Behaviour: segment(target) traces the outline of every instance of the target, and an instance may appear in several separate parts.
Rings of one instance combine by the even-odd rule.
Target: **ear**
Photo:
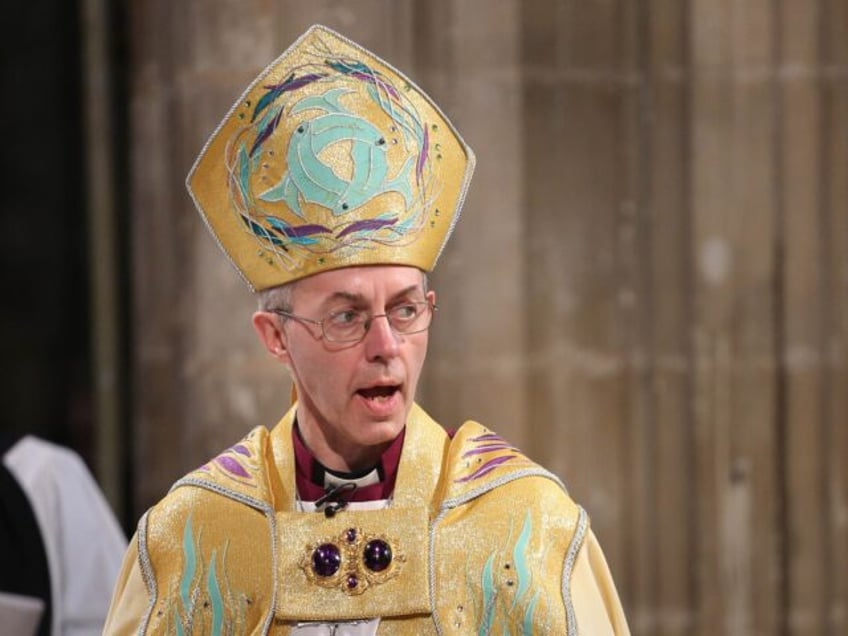
[[[288,363],[289,359],[286,341],[286,335],[283,330],[281,323],[277,315],[271,312],[257,311],[252,315],[252,323],[255,331],[260,341],[271,355],[275,358],[284,363]]]
[[[426,295],[425,297],[428,302],[435,307],[436,303],[436,295],[435,291],[431,290],[429,290]]]

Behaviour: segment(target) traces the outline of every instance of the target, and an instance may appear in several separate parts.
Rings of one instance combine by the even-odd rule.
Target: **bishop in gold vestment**
[[[261,427],[176,483],[170,493],[143,516],[124,561],[106,627],[106,634],[412,634],[551,634],[599,636],[628,634],[617,592],[586,512],[571,499],[560,480],[482,424],[468,421],[450,435],[413,401],[437,299],[426,280],[456,223],[474,166],[474,155],[436,105],[406,77],[368,51],[327,28],[312,27],[249,86],[208,141],[189,176],[188,187],[200,213],[229,259],[260,299],[252,324],[262,344],[291,374],[298,399],[273,430]]]

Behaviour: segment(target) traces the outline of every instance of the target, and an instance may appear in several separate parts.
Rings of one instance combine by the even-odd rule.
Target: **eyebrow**
[[[420,284],[415,284],[407,287],[394,294],[390,299],[390,303],[398,299],[410,295],[412,292],[423,289]]]
[[[321,305],[325,309],[335,301],[344,300],[354,303],[359,303],[364,304],[365,298],[362,294],[343,291],[337,291],[330,295]],[[412,292],[422,289],[420,283],[411,285],[393,294],[389,299],[389,303],[396,301],[398,299],[408,295]]]

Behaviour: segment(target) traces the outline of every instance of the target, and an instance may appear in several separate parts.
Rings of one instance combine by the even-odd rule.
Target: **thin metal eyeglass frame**
[[[321,330],[321,338],[328,342],[340,344],[351,344],[361,342],[366,336],[376,318],[385,317],[390,327],[396,334],[409,335],[426,331],[429,329],[438,306],[428,301],[412,301],[408,303],[401,303],[401,305],[405,304],[426,305],[430,313],[430,318],[425,327],[409,331],[399,331],[391,320],[389,313],[371,315],[363,324],[364,330],[361,336],[357,338],[348,340],[338,340],[328,337],[323,322],[330,318],[333,312],[330,313],[320,320],[316,320],[288,312],[281,309],[270,309],[271,312],[287,318],[302,322],[314,324],[319,326]]]

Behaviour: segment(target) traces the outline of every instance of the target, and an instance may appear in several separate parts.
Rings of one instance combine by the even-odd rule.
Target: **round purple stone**
[[[375,539],[368,542],[364,549],[363,556],[365,564],[369,569],[375,572],[380,572],[388,568],[392,560],[392,551],[390,545],[384,541],[379,539]]]
[[[312,554],[312,569],[318,576],[327,577],[334,575],[339,569],[341,564],[341,555],[338,547],[330,543],[325,543],[315,548]]]
[[[358,579],[356,575],[354,574],[350,574],[347,578],[347,587],[352,590],[356,588],[358,585]]]
[[[356,542],[355,541],[357,536],[357,532],[355,528],[350,528],[345,532],[346,540],[350,543]]]

